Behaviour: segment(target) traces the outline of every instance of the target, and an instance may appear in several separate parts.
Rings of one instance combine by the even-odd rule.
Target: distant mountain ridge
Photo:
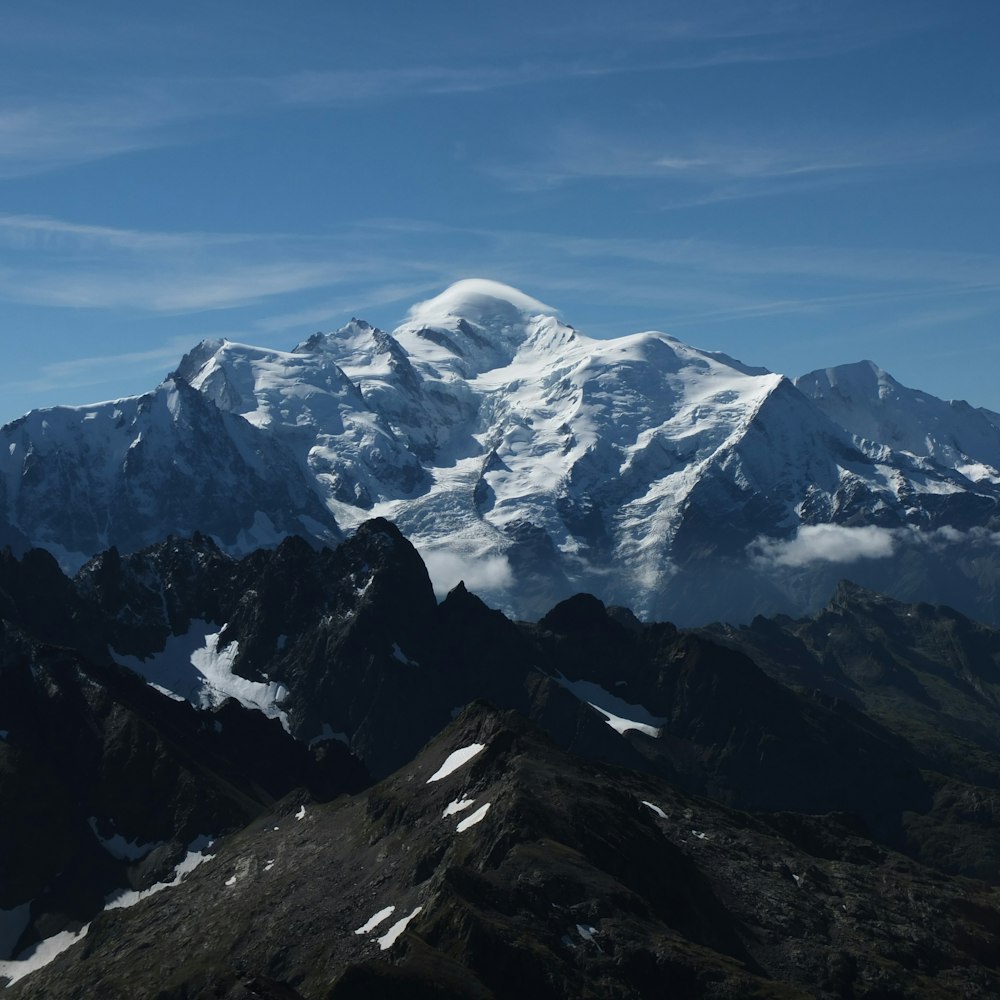
[[[552,607],[537,623],[514,622],[459,585],[439,603],[418,553],[389,521],[366,521],[334,551],[291,538],[236,560],[205,536],[169,540],[134,554],[101,553],[70,581],[45,551],[0,555],[0,982],[11,977],[10,997],[274,1000],[343,997],[635,996],[743,997],[993,997],[1000,983],[1000,737],[1000,633],[946,608],[901,604],[846,582],[812,619],[758,618],[747,628],[678,629],[579,594]]]
[[[907,389],[867,361],[790,379],[652,331],[596,341],[562,322],[551,308],[508,286],[471,278],[418,305],[391,335],[359,319],[283,352],[227,341],[205,341],[186,355],[168,379],[147,396],[91,406],[34,411],[0,430],[0,510],[7,516],[2,537],[49,548],[70,570],[111,544],[128,553],[172,534],[206,533],[234,555],[297,533],[320,544],[336,544],[369,516],[390,517],[420,549],[441,594],[463,578],[488,599],[521,618],[536,618],[559,599],[585,589],[646,616],[696,624],[714,619],[749,620],[755,613],[815,611],[847,567],[852,578],[900,598],[944,601],[986,621],[1000,622],[1000,417]]]

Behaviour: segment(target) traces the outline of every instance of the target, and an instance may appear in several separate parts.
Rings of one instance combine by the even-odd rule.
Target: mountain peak
[[[508,365],[518,351],[543,323],[554,322],[552,308],[516,289],[498,282],[478,278],[458,281],[438,295],[413,306],[403,324],[394,332],[394,336],[411,357],[430,364],[446,377],[470,378],[487,371]]]
[[[297,354],[320,354],[327,353],[338,355],[343,352],[345,345],[367,345],[382,332],[363,319],[352,317],[350,321],[333,333],[316,332],[304,341],[294,347],[292,353]]]
[[[830,418],[859,439],[888,446],[896,451],[927,458],[968,478],[971,482],[996,484],[1000,479],[1000,430],[986,412],[976,410],[962,401],[947,402],[920,390],[908,388],[871,361],[862,361],[812,372],[794,379],[796,387]]]
[[[813,398],[822,398],[833,393],[840,397],[852,397],[863,396],[875,399],[884,398],[889,391],[899,385],[891,375],[871,360],[865,360],[816,370],[793,379],[796,386]]]
[[[220,338],[204,339],[183,356],[176,369],[167,376],[168,379],[176,377],[189,382],[200,372],[207,362],[219,352],[225,345],[226,341]]]
[[[64,565],[75,567],[111,543],[129,552],[169,533],[210,532],[232,555],[277,542],[291,531],[333,543],[376,514],[393,519],[428,557],[440,592],[464,577],[470,587],[520,617],[537,617],[574,591],[592,591],[611,603],[631,606],[640,617],[694,622],[789,606],[784,593],[825,594],[841,564],[868,583],[889,561],[873,557],[930,540],[906,578],[915,580],[943,546],[975,544],[969,529],[993,531],[1000,520],[1000,416],[908,389],[870,361],[818,370],[791,383],[779,375],[653,330],[593,339],[566,324],[538,299],[500,282],[470,277],[413,306],[404,322],[390,332],[355,317],[334,331],[308,335],[290,352],[224,340],[205,340],[182,359],[174,378],[143,398],[35,413],[0,433],[0,541],[51,546]],[[970,599],[960,605],[995,621],[997,598],[965,569],[958,570]],[[797,574],[805,563],[823,586],[776,583],[774,569]],[[753,585],[717,586],[711,562],[732,581],[744,572]],[[927,536],[896,531],[907,524]]]

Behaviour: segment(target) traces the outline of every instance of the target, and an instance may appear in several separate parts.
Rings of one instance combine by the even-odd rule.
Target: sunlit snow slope
[[[33,413],[3,429],[1,488],[9,525],[73,563],[111,543],[128,550],[171,532],[203,530],[237,552],[296,531],[328,543],[375,514],[391,518],[419,547],[441,589],[460,580],[517,614],[532,616],[571,592],[586,588],[644,614],[657,614],[705,599],[707,587],[725,609],[725,593],[756,586],[738,573],[803,563],[804,527],[826,524],[891,533],[865,555],[894,551],[917,533],[995,531],[999,493],[1000,432],[987,413],[906,389],[869,363],[811,374],[797,383],[654,331],[595,341],[562,322],[551,308],[510,287],[480,279],[462,281],[414,308],[392,335],[356,319],[334,333],[316,334],[287,354],[227,341],[205,341],[183,358],[174,376],[146,398]],[[707,567],[723,572],[710,585]]]

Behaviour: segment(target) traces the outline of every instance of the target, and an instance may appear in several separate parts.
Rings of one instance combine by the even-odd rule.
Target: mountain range
[[[513,621],[459,584],[440,602],[417,551],[391,522],[376,517],[331,550],[294,538],[236,559],[205,535],[169,539],[129,555],[108,549],[69,579],[45,551],[0,555],[0,970],[11,999],[50,998],[280,1000],[358,997],[909,997],[994,996],[1000,987],[1000,726],[1000,633],[947,608],[901,603],[846,582],[814,617],[758,617],[748,625],[678,630],[581,593],[557,604],[535,623]]]
[[[812,613],[822,605],[842,575],[903,600],[948,603],[986,622],[1000,623],[1000,414],[906,388],[869,361],[818,371],[793,380],[652,331],[596,341],[561,321],[555,311],[515,289],[472,278],[413,308],[391,335],[356,319],[334,333],[317,333],[287,353],[226,341],[205,341],[188,353],[165,381],[147,395],[92,405],[36,410],[0,429],[0,538],[20,554],[33,546],[48,548],[70,573],[104,549],[134,552],[168,536],[201,533],[235,556],[297,534],[317,545],[336,545],[370,517],[387,517],[400,527],[424,557],[440,597],[461,580],[514,617],[536,619],[557,601],[586,590],[646,618],[696,625],[714,620],[749,621],[756,613]]]
[[[0,431],[0,990],[12,1000],[344,1000],[350,998],[660,997],[987,998],[1000,994],[1000,415],[906,388],[869,361],[787,378],[655,332],[592,340],[522,291],[472,279],[414,307],[391,335],[357,319],[284,352],[221,340],[199,343],[150,394],[105,403],[33,411]]]

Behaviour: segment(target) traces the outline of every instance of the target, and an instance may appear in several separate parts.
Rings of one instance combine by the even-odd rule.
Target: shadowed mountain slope
[[[832,818],[757,817],[685,795],[657,779],[581,761],[564,753],[519,717],[475,704],[409,764],[365,794],[324,807],[292,799],[230,840],[179,888],[95,921],[85,941],[9,992],[12,999],[80,997],[79,984],[109,1000],[148,996],[169,1000],[194,996],[330,998],[379,997],[785,997],[990,997],[1000,988],[997,892],[960,879],[949,879],[859,838]]]

